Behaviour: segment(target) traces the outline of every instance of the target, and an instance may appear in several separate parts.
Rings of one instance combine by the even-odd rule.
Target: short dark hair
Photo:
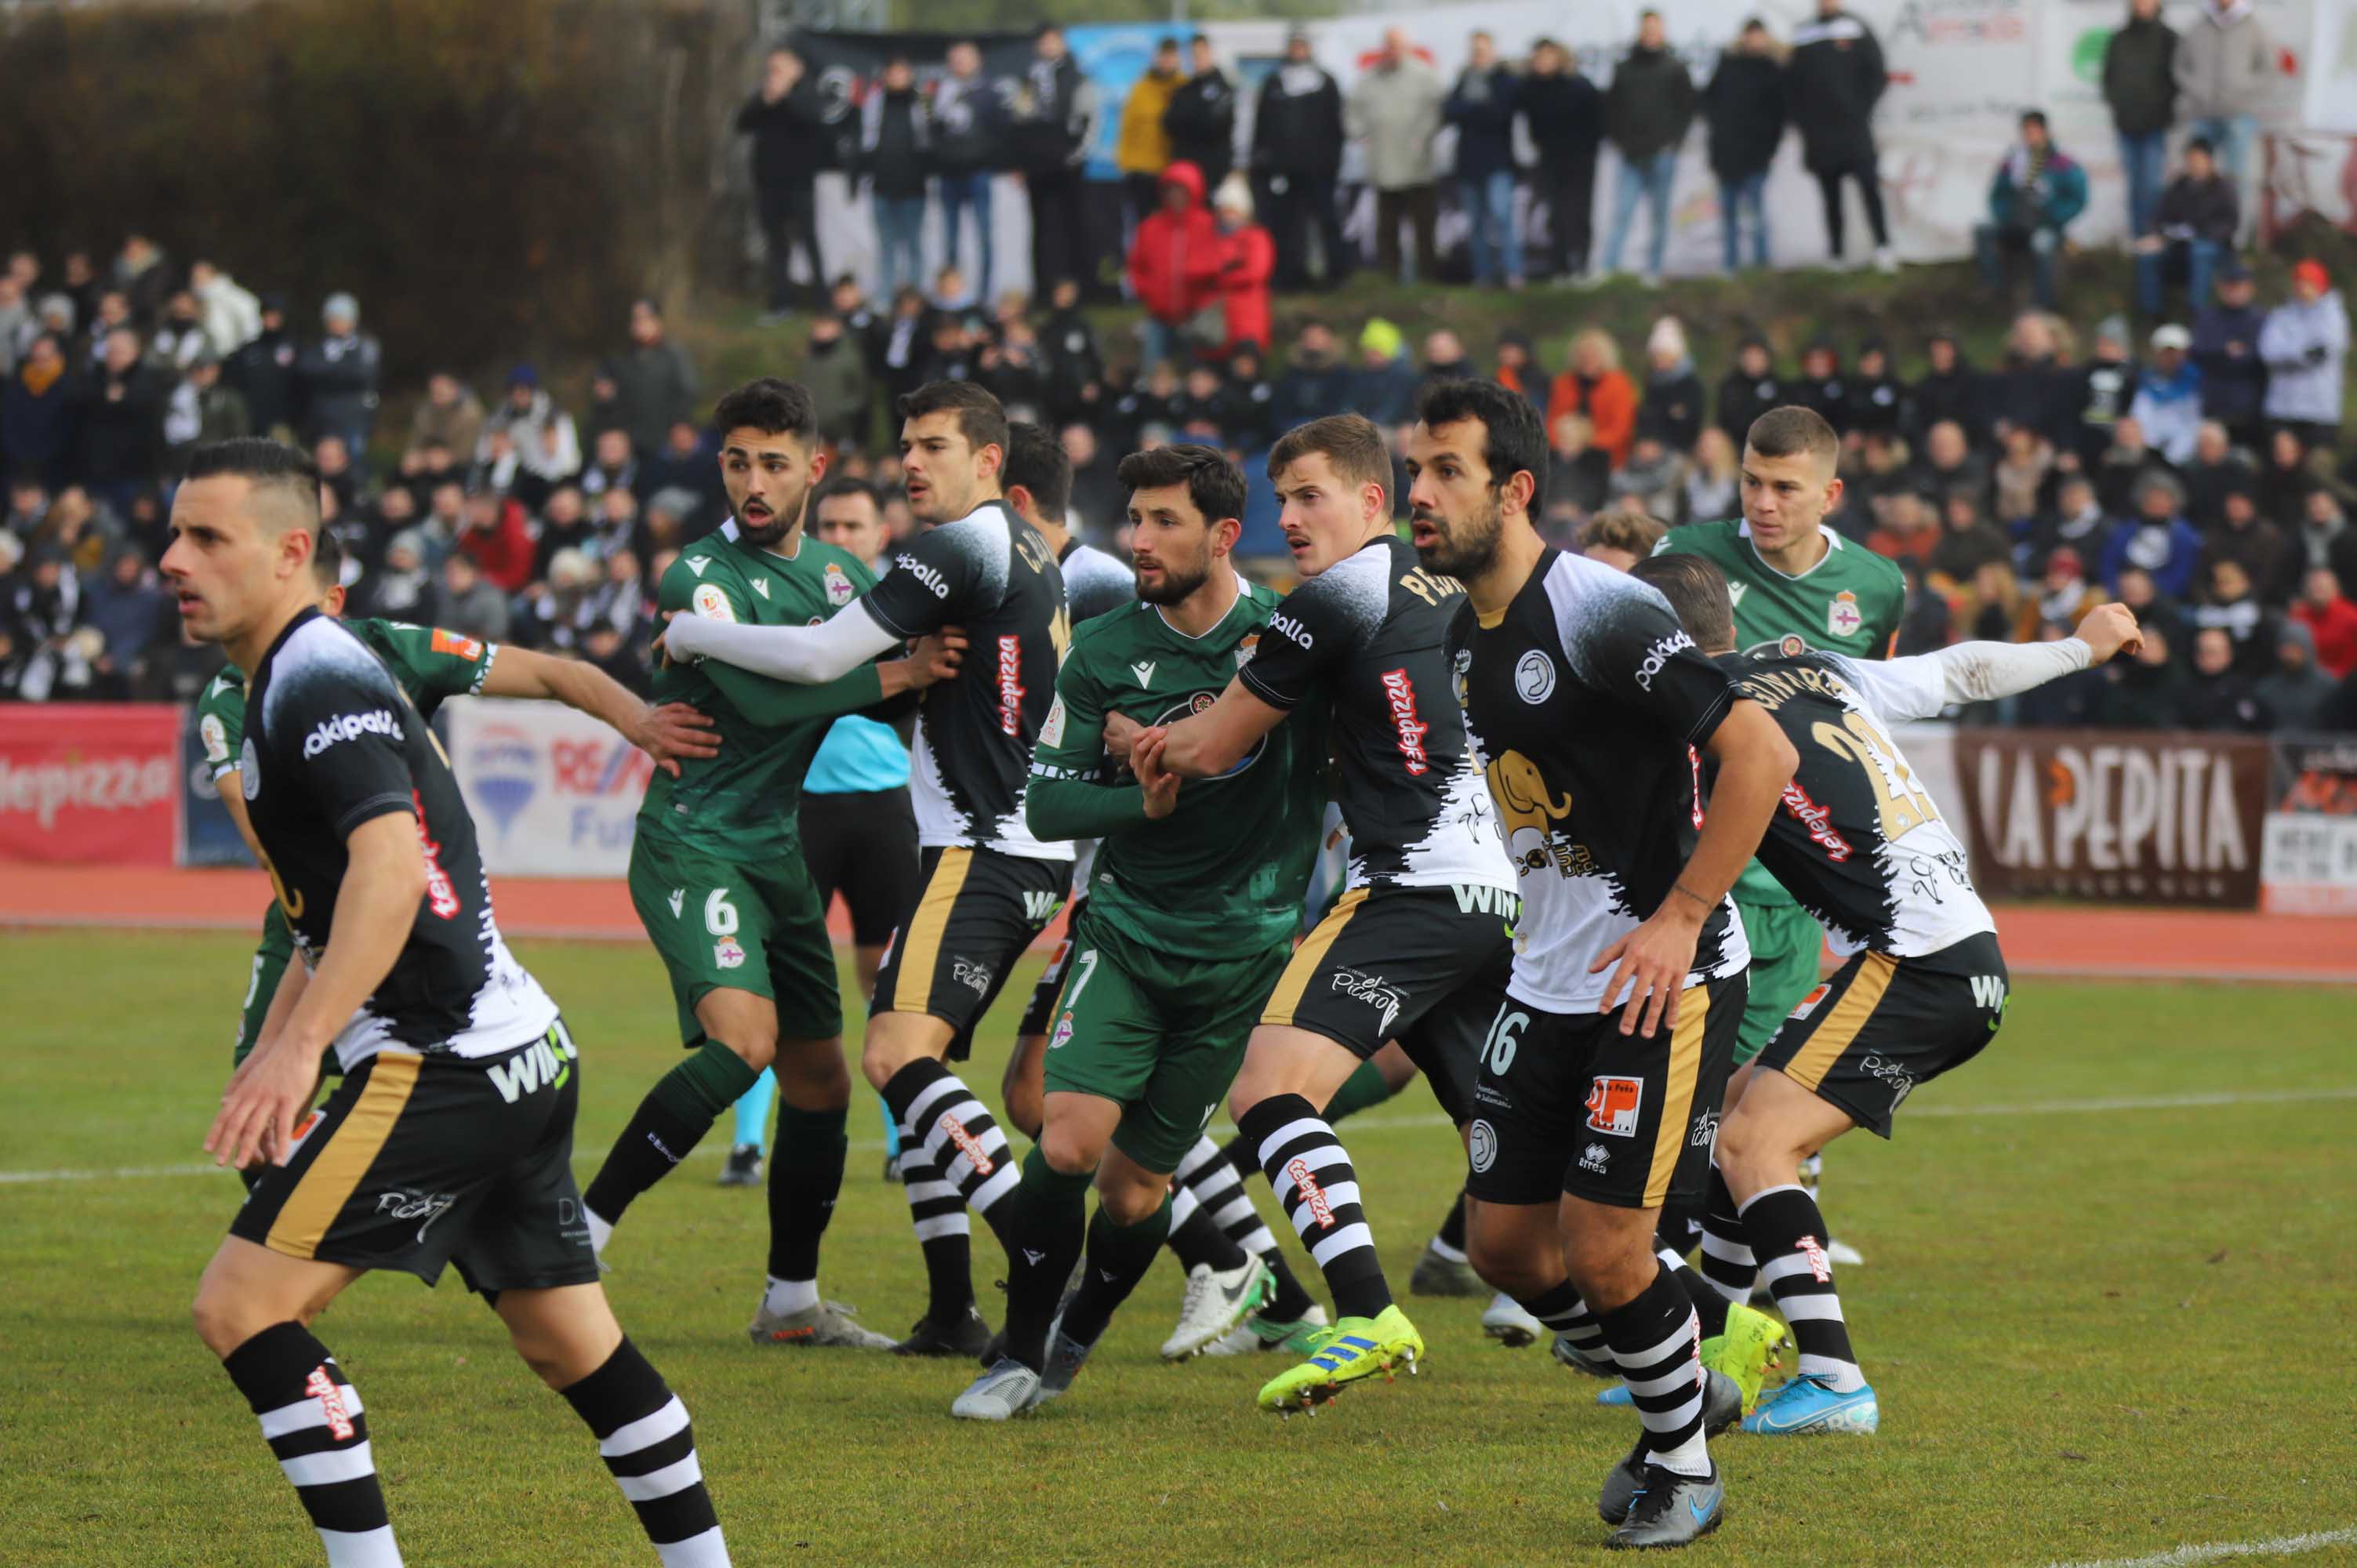
[[[895,409],[904,422],[937,413],[954,412],[960,432],[974,450],[995,445],[1006,453],[1009,445],[1009,421],[997,397],[970,380],[931,381],[899,398]]]
[[[316,578],[323,591],[339,585],[345,553],[342,543],[333,530],[321,527],[314,535],[312,567]]]
[[[1190,501],[1210,523],[1242,516],[1248,489],[1243,473],[1217,449],[1201,444],[1181,443],[1131,454],[1122,459],[1116,468],[1116,479],[1130,491],[1185,484]]]
[[[2190,155],[2197,150],[2206,156],[2214,156],[2214,146],[2208,137],[2197,135],[2190,139],[2185,147],[2186,154]]]
[[[1019,486],[1030,493],[1039,516],[1052,522],[1061,523],[1069,509],[1072,486],[1072,464],[1056,435],[1032,421],[1016,421],[1009,424],[1009,437],[1000,478],[1002,492]]]
[[[807,443],[817,434],[817,413],[809,391],[799,383],[766,377],[745,383],[723,396],[715,408],[714,427],[724,439],[730,431],[748,427],[766,435],[791,435]]]
[[[1798,405],[1785,405],[1773,408],[1754,420],[1746,433],[1746,446],[1763,457],[1777,458],[1804,454],[1831,459],[1837,456],[1839,441],[1831,425],[1816,411]]]
[[[871,502],[880,521],[884,508],[883,491],[873,481],[853,475],[842,474],[827,478],[812,496],[809,504],[809,519],[816,521],[819,508],[824,501],[842,496],[864,496]]]
[[[1491,488],[1499,488],[1518,470],[1530,473],[1534,485],[1528,510],[1534,516],[1542,510],[1549,461],[1549,446],[1542,417],[1528,398],[1488,379],[1460,377],[1431,384],[1418,400],[1417,417],[1428,429],[1469,420],[1480,422],[1484,430],[1482,457],[1490,471]]]
[[[2024,112],[2019,118],[2019,125],[2026,127],[2033,124],[2042,130],[2048,129],[2048,119],[2043,112],[2034,109]]]
[[[1323,454],[1341,481],[1354,486],[1374,483],[1390,491],[1394,478],[1388,446],[1380,429],[1361,414],[1351,413],[1323,416],[1308,422],[1286,433],[1272,447],[1267,461],[1267,477],[1273,481],[1296,462],[1308,455]]]
[[[300,448],[265,437],[246,436],[203,444],[191,450],[184,479],[190,481],[217,477],[243,477],[255,490],[277,489],[297,502],[307,529],[316,538],[319,532],[319,490],[323,481],[321,471],[311,456]]]
[[[1706,652],[1733,648],[1735,637],[1727,577],[1717,565],[1704,556],[1682,552],[1646,557],[1631,567],[1630,575],[1652,586],[1667,599],[1690,637]]]

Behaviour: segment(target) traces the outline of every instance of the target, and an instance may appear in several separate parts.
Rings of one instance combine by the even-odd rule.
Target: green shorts
[[[1087,1094],[1116,1102],[1125,1112],[1112,1141],[1129,1159],[1156,1175],[1172,1173],[1223,1103],[1264,1004],[1291,955],[1289,937],[1246,959],[1197,960],[1157,953],[1092,917],[1073,935],[1073,950],[1045,1056],[1045,1090]]]
[[[253,955],[249,988],[242,1006],[240,1023],[233,1048],[233,1064],[242,1063],[254,1047],[285,969],[293,957],[293,940],[280,907],[274,900],[270,906],[264,920],[261,940]],[[336,1060],[331,1050],[328,1060]]]
[[[1815,919],[1796,903],[1749,904],[1738,896],[1737,903],[1751,953],[1749,993],[1734,1058],[1736,1067],[1748,1063],[1767,1046],[1792,1013],[1816,985],[1823,932]]]
[[[628,879],[634,908],[671,977],[683,1045],[694,1049],[706,1038],[694,1007],[707,993],[723,987],[770,998],[776,1007],[780,1039],[825,1039],[841,1035],[842,1020],[834,951],[812,878],[798,848],[769,854],[759,869],[640,831],[632,848]]]

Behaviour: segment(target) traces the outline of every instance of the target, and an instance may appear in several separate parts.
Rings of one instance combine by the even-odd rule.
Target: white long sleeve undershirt
[[[714,620],[692,613],[676,616],[667,624],[663,640],[673,660],[703,656],[761,675],[798,684],[819,685],[839,679],[882,653],[900,648],[903,639],[877,623],[864,603],[856,601],[818,626],[755,626]]]

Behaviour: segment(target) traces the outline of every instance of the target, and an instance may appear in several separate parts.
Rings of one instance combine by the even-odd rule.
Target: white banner
[[[2266,913],[2305,915],[2357,915],[2357,818],[2298,812],[2270,812],[2265,820],[2262,907]]]
[[[449,757],[475,822],[486,870],[495,876],[619,877],[627,872],[638,809],[652,773],[652,760],[600,722],[555,703],[461,698],[446,703]]]

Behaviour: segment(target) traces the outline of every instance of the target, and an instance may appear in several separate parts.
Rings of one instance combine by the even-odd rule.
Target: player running
[[[1443,1107],[1463,1126],[1477,1051],[1507,974],[1515,882],[1465,740],[1443,642],[1464,590],[1454,579],[1422,569],[1391,521],[1389,455],[1380,431],[1363,416],[1344,413],[1308,422],[1277,442],[1267,467],[1282,505],[1281,523],[1305,580],[1273,614],[1254,657],[1205,711],[1137,737],[1132,768],[1152,756],[1180,779],[1217,778],[1238,765],[1297,709],[1318,720],[1331,708],[1335,791],[1351,836],[1349,886],[1287,964],[1258,1022],[1231,1099],[1236,1121],[1333,1294],[1338,1321],[1315,1337],[1309,1359],[1264,1385],[1259,1405],[1275,1411],[1320,1402],[1345,1384],[1424,1356],[1424,1340],[1394,1302],[1377,1257],[1351,1161],[1320,1109],[1386,1041],[1396,1038],[1426,1075]]]
[[[1262,1003],[1287,962],[1324,809],[1322,725],[1311,718],[1273,733],[1220,778],[1185,784],[1148,762],[1134,778],[1105,764],[1104,715],[1116,711],[1147,726],[1211,705],[1258,647],[1278,596],[1239,577],[1231,563],[1247,489],[1243,474],[1208,446],[1178,445],[1124,457],[1140,604],[1081,628],[1033,762],[1027,811],[1037,833],[1102,839],[1095,894],[1073,935],[1074,955],[1045,1057],[1045,1130],[1024,1163],[1010,1231],[1006,1353],[952,1405],[959,1418],[1002,1421],[1063,1393],[1168,1234],[1171,1177],[1232,1083]],[[1269,1282],[1265,1266],[1239,1251],[1213,1338],[1255,1309]],[[1081,1285],[1059,1316],[1057,1304],[1083,1246],[1083,1200],[1092,1179],[1099,1196]]]
[[[2072,638],[2040,644],[1966,642],[1921,656],[1872,663],[1808,648],[1797,634],[1738,653],[1728,583],[1711,562],[1676,554],[1638,564],[1634,574],[1666,596],[1695,640],[1780,727],[1801,759],[1759,850],[1760,860],[1826,929],[1844,966],[1809,994],[1733,1090],[1734,1107],[1719,1128],[1706,1220],[1706,1274],[1728,1297],[1749,1295],[1757,1262],[1799,1342],[1799,1374],[1742,1421],[1744,1431],[1771,1435],[1876,1432],[1880,1411],[1852,1350],[1815,1201],[1796,1182],[1799,1162],[1857,1126],[1889,1138],[1894,1114],[1911,1090],[1975,1058],[2001,1025],[2009,981],[1991,916],[1969,881],[1964,847],[1889,736],[1892,722],[1932,717],[1951,703],[1990,701],[2101,663],[2140,642],[2135,618],[2120,604],[2092,610]]]
[[[1895,562],[1849,542],[1824,521],[1843,494],[1837,438],[1824,418],[1805,408],[1783,405],[1759,417],[1749,428],[1741,467],[1742,520],[1690,524],[1669,532],[1656,553],[1692,553],[1717,564],[1730,583],[1738,642],[1746,647],[1797,634],[1810,646],[1862,660],[1880,660],[1889,654],[1904,606],[1904,579]],[[1824,933],[1805,909],[1756,859],[1738,880],[1733,895],[1750,949],[1749,991],[1734,1059],[1738,1069],[1757,1056],[1817,981]],[[1688,1251],[1698,1212],[1674,1215],[1666,1229],[1671,1246]],[[1843,1242],[1827,1239],[1826,1250],[1836,1262],[1858,1264],[1864,1260]],[[1811,1159],[1804,1180],[1814,1190],[1816,1160]]]
[[[779,1134],[768,1182],[770,1234],[767,1285],[748,1331],[758,1344],[887,1348],[890,1343],[818,1295],[818,1251],[841,1186],[850,1081],[845,1066],[834,950],[801,846],[798,790],[832,719],[926,686],[954,668],[955,647],[933,644],[903,660],[856,665],[823,687],[791,685],[725,666],[668,663],[655,673],[657,694],[688,702],[714,716],[725,744],[718,757],[654,779],[640,811],[628,875],[633,905],[670,975],[686,1059],[658,1081],[640,1103],[585,1194],[593,1242],[601,1255],[631,1201],[674,1168],[763,1070],[774,1068],[780,1085]],[[797,384],[764,378],[732,391],[716,407],[721,468],[733,515],[717,532],[689,544],[662,577],[657,605],[676,625],[822,625],[873,584],[865,562],[802,532],[805,496],[826,465],[809,394]]]
[[[1758,703],[1740,700],[1726,673],[1699,655],[1661,595],[1609,566],[1547,547],[1533,527],[1548,447],[1530,403],[1491,381],[1437,385],[1423,396],[1408,454],[1414,541],[1432,570],[1461,578],[1469,596],[1450,633],[1468,733],[1524,890],[1510,985],[1481,1050],[1469,1142],[1470,1252],[1478,1271],[1545,1322],[1585,1302],[1632,1394],[1644,1428],[1629,1459],[1609,1475],[1599,1506],[1620,1547],[1684,1545],[1718,1524],[1724,1490],[1705,1443],[1712,1406],[1730,1403],[1699,1365],[1701,1326],[1687,1291],[1655,1251],[1653,1234],[1665,1200],[1699,1192],[1744,996],[1745,940],[1727,893],[1761,834],[1793,768],[1793,750]],[[1718,763],[1718,788],[1704,813],[1701,753]]]
[[[666,634],[673,657],[703,657],[793,682],[831,682],[907,638],[962,626],[974,650],[956,677],[927,692],[916,727],[912,788],[924,860],[923,890],[899,927],[881,972],[863,1047],[863,1069],[900,1123],[907,1198],[929,1273],[929,1308],[898,1348],[906,1354],[977,1356],[990,1337],[972,1297],[968,1206],[1004,1233],[1003,1201],[1020,1179],[1004,1131],[947,1064],[969,1054],[972,1033],[1025,949],[1055,915],[1071,880],[1071,846],[1037,840],[1024,822],[1023,796],[1031,749],[1053,697],[1054,675],[1071,637],[1062,579],[1045,538],[1004,501],[1000,487],[1009,424],[996,398],[970,381],[932,382],[901,398],[903,467],[911,511],[927,529],[903,544],[877,588],[821,626],[750,626],[681,617]]]
[[[444,700],[456,694],[557,701],[602,721],[674,775],[681,758],[705,758],[717,754],[710,720],[683,703],[652,707],[593,665],[485,641],[449,630],[382,619],[354,619],[343,624],[385,664],[422,718],[430,722]],[[240,773],[246,704],[246,676],[233,665],[224,667],[205,688],[197,703],[199,736],[218,798],[259,864],[262,855],[246,814]],[[258,1042],[293,950],[292,936],[275,901],[265,914],[233,1048],[232,1066],[242,1063]],[[317,535],[312,564],[322,614],[339,619],[346,600],[340,580],[341,547],[330,532]],[[261,1176],[258,1168],[240,1172],[249,1186]]]
[[[372,1458],[369,1417],[349,1378],[307,1326],[352,1282],[372,1269],[408,1271],[432,1284],[451,1262],[501,1316],[522,1359],[581,1416],[666,1568],[713,1568],[729,1562],[683,1404],[618,1326],[602,1291],[569,1165],[581,1064],[554,1004],[507,950],[497,928],[474,826],[441,750],[395,681],[360,639],[319,612],[311,551],[320,533],[318,468],[299,452],[269,440],[242,439],[198,446],[173,501],[173,542],[160,563],[188,629],[252,673],[238,786],[302,961],[282,990],[283,1018],[232,1076],[204,1146],[224,1165],[271,1161],[203,1274],[193,1308],[196,1329],[258,1417],[264,1437],[311,1519],[331,1568],[397,1568],[401,1561]],[[345,1079],[298,1144],[294,1133],[331,1046]]]

